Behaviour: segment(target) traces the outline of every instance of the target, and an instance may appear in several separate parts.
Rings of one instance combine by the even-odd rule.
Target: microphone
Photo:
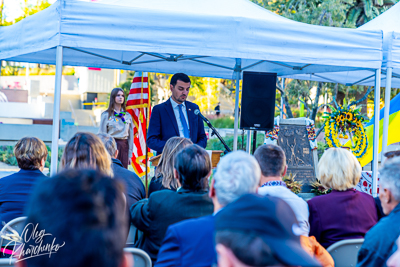
[[[200,111],[198,110],[200,109],[196,109],[194,112],[195,115],[197,115],[204,121],[208,124],[210,123],[208,119],[202,115]]]
[[[226,150],[225,149],[225,154],[228,154],[226,153],[231,152],[231,150],[225,142],[218,132],[212,125],[209,120],[200,113],[199,109],[196,109],[194,112],[194,114],[198,116],[211,128],[212,132],[212,137],[215,134],[224,146]]]

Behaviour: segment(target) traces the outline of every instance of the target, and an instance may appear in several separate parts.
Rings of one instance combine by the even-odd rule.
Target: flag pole
[[[145,133],[146,139],[145,137],[146,143],[145,141],[146,153],[146,160],[145,158],[146,166],[146,197],[148,197],[148,192],[147,188],[148,184],[148,155],[147,136],[147,131],[149,122],[150,106],[151,96],[151,92],[148,72],[147,74],[147,84],[148,96],[147,103],[146,118],[145,129]],[[143,73],[142,74],[143,76]]]

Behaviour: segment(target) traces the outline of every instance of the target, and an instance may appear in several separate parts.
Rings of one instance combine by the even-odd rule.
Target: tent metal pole
[[[251,143],[252,141],[251,136],[252,132],[251,130],[247,130],[247,136],[246,151],[247,153],[251,154]]]
[[[51,152],[52,150],[51,157],[51,176],[53,176],[57,173],[58,159],[58,148],[60,121],[60,112],[61,90],[62,73],[63,57],[63,46],[57,46],[56,59],[55,87],[54,98],[53,116],[52,139]]]
[[[387,151],[388,136],[389,120],[390,103],[391,89],[392,72],[392,68],[387,68],[386,79],[385,99],[384,114],[383,127],[382,140],[381,161],[385,160],[384,159],[383,156]]]
[[[239,108],[239,104],[240,84],[241,64],[241,59],[237,58],[236,61],[235,69],[234,70],[236,75],[235,80],[236,78],[235,97],[235,111],[234,130],[233,150],[234,151],[238,150],[237,149],[238,127]]]
[[[280,119],[283,119],[283,114],[284,98],[285,82],[285,78],[282,77],[281,86],[282,90],[281,95],[280,113]]]
[[[381,70],[380,68],[376,70],[375,77],[375,81],[374,104],[374,123],[373,146],[373,153],[372,172],[372,176],[373,180],[372,185],[372,195],[373,197],[377,197],[377,190],[378,162],[379,140],[379,133],[380,111],[380,84],[381,74]]]

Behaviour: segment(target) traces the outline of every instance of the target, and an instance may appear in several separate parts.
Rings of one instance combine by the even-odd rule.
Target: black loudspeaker
[[[265,131],[272,130],[274,126],[275,100],[276,96],[276,87],[277,73],[249,72],[243,72],[242,96],[240,125],[240,129]]]

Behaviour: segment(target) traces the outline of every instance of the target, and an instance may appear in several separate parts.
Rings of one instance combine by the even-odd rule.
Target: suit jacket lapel
[[[165,103],[165,109],[171,120],[172,124],[173,125],[176,132],[177,136],[181,136],[180,135],[178,127],[176,118],[173,110],[172,105],[170,101],[170,99],[168,99]]]
[[[193,126],[194,128],[193,123],[195,118],[193,117],[195,116],[194,111],[191,107],[188,107],[188,101],[186,101],[185,104],[188,118],[189,124],[190,135],[191,139],[193,139],[193,135],[195,131],[194,132]]]

